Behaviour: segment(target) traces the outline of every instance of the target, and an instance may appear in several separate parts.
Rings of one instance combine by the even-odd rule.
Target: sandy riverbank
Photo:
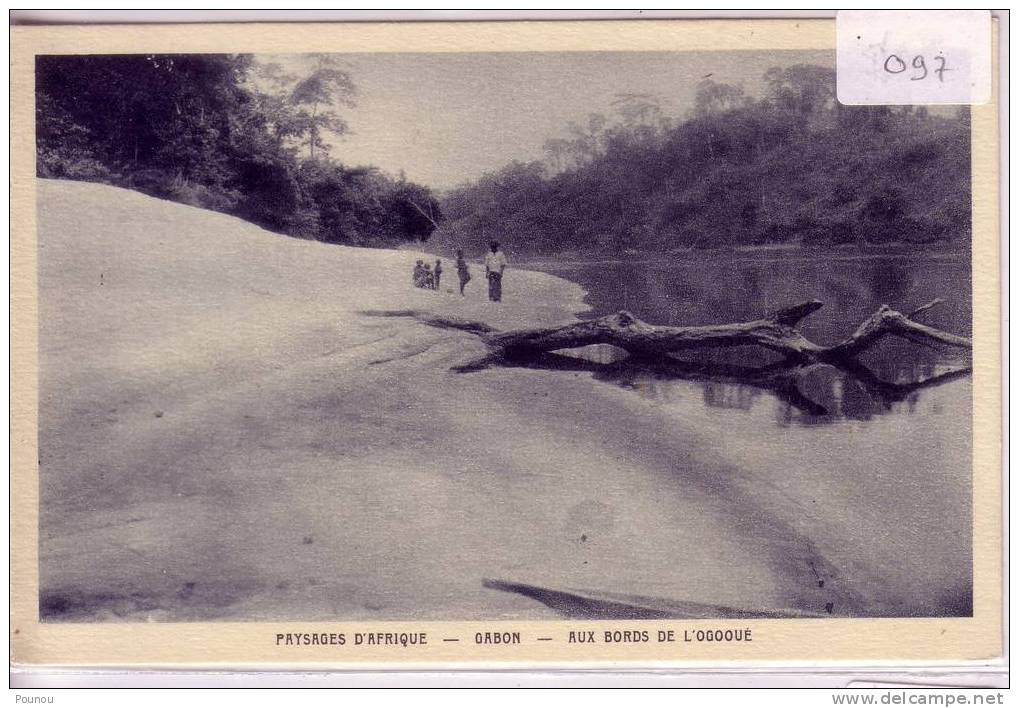
[[[938,588],[918,591],[839,547],[849,519],[819,517],[792,491],[750,474],[694,428],[680,425],[640,398],[574,373],[498,369],[459,375],[449,369],[482,351],[470,334],[436,330],[407,319],[365,317],[362,310],[424,309],[488,322],[500,328],[567,322],[584,308],[579,287],[539,272],[510,271],[502,305],[486,303],[478,269],[467,296],[411,288],[413,253],[336,247],[280,237],[233,218],[99,185],[40,180],[40,579],[43,616],[52,620],[325,619],[463,619],[555,616],[534,600],[482,587],[483,578],[768,610],[819,611],[832,602],[835,614],[886,613],[936,606]],[[449,263],[445,288],[456,276]]]

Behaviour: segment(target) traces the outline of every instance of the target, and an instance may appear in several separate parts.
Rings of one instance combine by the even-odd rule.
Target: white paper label
[[[989,102],[991,95],[991,16],[988,10],[916,11],[855,11],[839,11],[836,21],[837,41],[837,97],[841,103],[851,105],[976,104]]]

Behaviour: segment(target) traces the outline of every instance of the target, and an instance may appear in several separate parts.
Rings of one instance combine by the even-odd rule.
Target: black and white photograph
[[[845,105],[836,98],[835,50],[375,52],[314,53],[294,44],[291,53],[41,54],[34,59],[38,304],[38,616],[41,623],[476,621],[972,617],[974,605],[971,106]]]

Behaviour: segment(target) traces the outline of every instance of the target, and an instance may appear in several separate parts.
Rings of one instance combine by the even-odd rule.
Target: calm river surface
[[[832,552],[873,581],[859,583],[874,614],[969,614],[971,573],[971,381],[966,373],[915,391],[901,387],[970,366],[967,356],[887,339],[862,359],[866,369],[851,373],[820,364],[797,371],[792,388],[757,385],[725,377],[681,377],[635,371],[610,378],[658,405],[682,427],[697,431],[712,445],[770,487],[779,489],[791,505],[801,507],[804,524],[824,523],[841,527],[845,545]],[[827,258],[784,254],[766,259],[702,256],[650,262],[530,263],[520,267],[542,270],[580,284],[587,290],[593,317],[625,309],[651,324],[705,324],[753,320],[774,309],[816,298],[826,305],[801,323],[800,330],[810,340],[829,345],[847,336],[882,303],[906,313],[937,297],[946,301],[923,317],[922,322],[966,337],[971,334],[970,263],[965,255],[907,257]],[[758,351],[740,350],[685,354],[686,359],[709,359],[717,365],[750,366],[768,362]],[[605,364],[619,357],[603,347],[583,354]]]

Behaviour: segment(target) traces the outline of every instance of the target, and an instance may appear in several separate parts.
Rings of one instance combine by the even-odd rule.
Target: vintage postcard
[[[1001,531],[998,86],[985,102],[849,105],[839,99],[834,20],[685,21],[13,27],[12,34],[12,651],[15,664],[126,666],[670,666],[769,662],[920,663],[985,661],[1001,654]],[[951,81],[954,53],[936,54],[886,58],[887,73],[912,81]]]

